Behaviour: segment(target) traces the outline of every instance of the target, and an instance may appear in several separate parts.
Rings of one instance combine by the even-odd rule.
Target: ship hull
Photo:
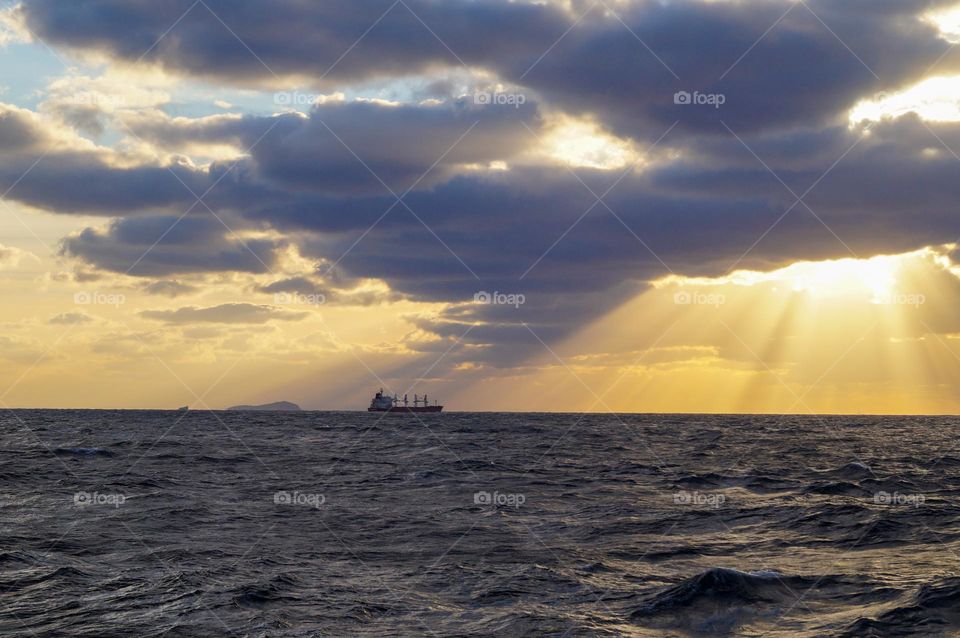
[[[415,407],[405,406],[394,406],[389,408],[376,408],[372,407],[368,408],[368,412],[382,412],[405,413],[437,413],[441,412],[444,406],[419,406]]]

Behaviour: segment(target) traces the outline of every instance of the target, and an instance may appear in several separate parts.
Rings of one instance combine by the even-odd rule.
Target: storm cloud
[[[452,304],[443,316],[416,320],[419,328],[448,340],[472,322],[482,324],[465,342],[508,346],[520,338],[523,321],[556,338],[613,307],[665,274],[717,276],[736,268],[772,269],[794,261],[902,252],[953,241],[959,236],[957,179],[960,130],[958,123],[927,121],[912,113],[876,122],[850,123],[850,111],[858,102],[911,86],[928,76],[960,72],[960,54],[925,16],[947,0],[676,2],[544,3],[498,1],[311,3],[287,0],[266,6],[228,1],[97,0],[83,3],[26,0],[18,12],[32,31],[55,47],[99,54],[127,64],[150,64],[213,85],[279,93],[305,87],[329,93],[306,113],[252,113],[177,118],[156,108],[123,118],[128,131],[164,158],[151,163],[86,143],[57,144],[35,115],[22,110],[0,110],[0,187],[12,187],[8,198],[54,212],[102,215],[110,220],[63,239],[62,254],[100,270],[150,278],[217,272],[270,273],[287,246],[318,264],[317,271],[259,287],[259,294],[313,289],[316,280],[332,298],[331,278],[384,280],[396,297]],[[574,166],[542,152],[552,121],[561,117],[584,120],[635,149],[636,158],[612,170]],[[334,91],[388,93],[413,80],[430,82],[431,99],[330,98]],[[526,303],[516,308],[470,305],[475,294],[483,291],[525,295]],[[236,157],[195,163],[186,158],[223,145],[235,149]],[[195,321],[218,313],[187,309],[152,319]],[[497,103],[499,93],[514,97],[513,103]]]
[[[84,3],[30,0],[23,4],[24,19],[34,32],[57,45],[102,52],[127,61],[156,63],[175,72],[249,86],[275,87],[292,78],[303,78],[318,87],[336,87],[374,79],[389,79],[464,67],[489,70],[507,82],[528,88],[567,111],[596,114],[616,132],[635,137],[656,137],[674,120],[693,134],[721,134],[720,117],[742,130],[762,130],[833,121],[864,95],[899,88],[936,65],[941,74],[960,68],[960,56],[922,15],[951,2],[947,0],[849,1],[814,0],[804,3],[763,0],[724,2],[639,0],[628,3],[573,2],[569,11],[559,3],[455,0],[450,2],[376,0],[346,5],[288,0],[264,6],[216,0],[196,4],[183,0],[159,4],[143,0],[100,0]],[[673,104],[676,91],[726,94],[724,113]]]

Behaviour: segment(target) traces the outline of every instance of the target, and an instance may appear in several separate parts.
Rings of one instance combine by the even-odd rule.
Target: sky
[[[955,0],[367,0],[357,3],[212,0],[24,0],[0,5],[0,407],[199,408],[288,400],[310,409],[364,409],[376,389],[439,398],[449,410],[930,414],[960,412],[960,6]]]

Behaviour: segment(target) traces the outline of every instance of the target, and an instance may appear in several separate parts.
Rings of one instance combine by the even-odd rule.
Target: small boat
[[[437,413],[441,412],[444,406],[440,405],[435,401],[433,405],[430,405],[426,394],[423,395],[422,399],[415,394],[412,407],[406,394],[401,401],[396,395],[392,397],[384,394],[382,387],[375,395],[368,408],[369,412],[425,413]]]
[[[189,406],[182,406],[177,409],[178,412],[186,412],[189,410]]]

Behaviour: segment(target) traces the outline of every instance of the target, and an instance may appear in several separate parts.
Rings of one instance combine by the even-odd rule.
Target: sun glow
[[[637,157],[630,143],[606,133],[595,123],[563,116],[557,118],[550,130],[543,140],[546,154],[553,160],[573,166],[606,170],[619,169],[637,161]]]
[[[913,111],[926,121],[945,122],[960,121],[960,85],[956,76],[930,78],[897,93],[883,93],[858,103],[850,112],[850,122],[854,124],[866,121],[879,121],[885,117],[897,117]]]
[[[926,14],[926,20],[936,26],[947,40],[954,43],[960,40],[960,5],[955,5],[947,9]]]
[[[690,278],[672,275],[654,282],[654,287],[661,288],[672,286],[755,286],[759,284],[773,284],[772,292],[787,291],[806,294],[815,298],[831,298],[866,299],[873,303],[881,303],[895,293],[901,272],[915,260],[932,258],[949,259],[928,249],[904,255],[890,256],[878,256],[867,259],[844,259],[815,262],[798,262],[777,270],[766,272],[746,270],[738,270],[725,277],[711,278]]]
[[[960,381],[956,362],[960,356],[960,324],[954,310],[960,297],[960,278],[951,245],[924,249],[904,254],[795,263],[767,272],[741,270],[717,278],[667,277],[553,348],[566,365],[546,357],[531,364],[543,409],[558,402],[588,411],[641,412],[854,413],[954,413],[960,410],[960,401],[953,390]],[[489,381],[490,388],[507,396],[515,392],[516,380]]]

